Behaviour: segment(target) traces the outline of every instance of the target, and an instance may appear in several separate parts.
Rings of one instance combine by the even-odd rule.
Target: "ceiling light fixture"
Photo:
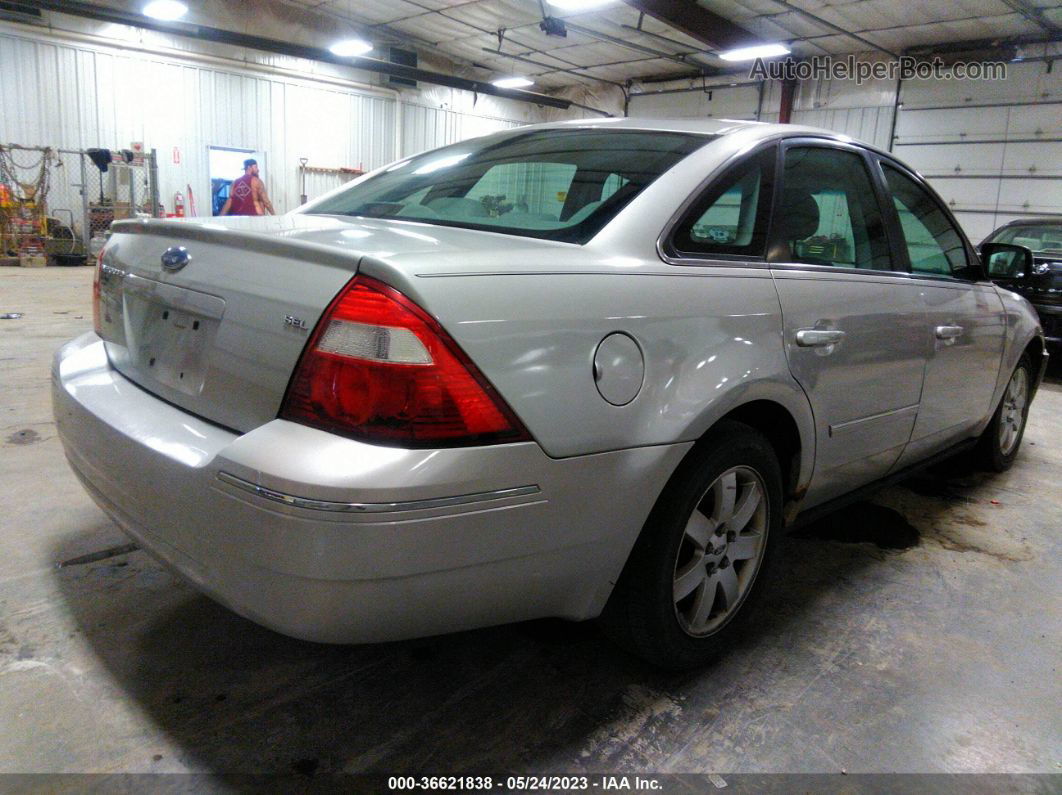
[[[719,57],[728,61],[739,61],[773,57],[789,54],[791,50],[784,45],[775,43],[769,44],[757,45],[733,49],[719,54]]]
[[[493,81],[492,85],[499,88],[506,89],[522,88],[533,85],[534,81],[524,77],[514,76],[513,77],[503,78]]]
[[[363,55],[371,51],[374,47],[371,43],[361,39],[355,38],[338,41],[329,47],[330,52],[335,55],[341,57],[354,57]]]
[[[584,11],[599,7],[613,2],[615,0],[548,0],[549,4],[554,7],[567,11]]]
[[[143,14],[149,17],[164,21],[174,21],[183,17],[188,12],[188,7],[183,3],[176,0],[154,0],[146,5],[143,9]]]

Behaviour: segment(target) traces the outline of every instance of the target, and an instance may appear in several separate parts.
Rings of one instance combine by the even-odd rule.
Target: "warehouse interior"
[[[177,18],[149,15],[142,0],[1,0],[0,16],[0,344],[4,509],[0,515],[0,783],[7,774],[130,774],[277,775],[307,780],[337,774],[387,776],[719,774],[784,774],[1024,774],[1026,785],[1051,790],[1061,777],[1062,545],[1062,350],[1055,346],[1013,469],[996,475],[948,461],[786,536],[768,624],[707,668],[678,674],[658,670],[614,646],[594,623],[548,619],[378,645],[322,645],[284,637],[226,610],[146,555],[92,500],[67,466],[50,405],[52,355],[62,343],[92,328],[93,276],[111,222],[135,218],[208,218],[219,214],[246,159],[253,159],[278,216],[417,153],[505,130],[545,122],[622,119],[724,119],[823,127],[902,158],[934,188],[974,246],[1009,222],[1037,219],[1062,224],[1062,3],[1049,0],[599,0],[187,0]],[[776,42],[798,63],[825,58],[886,66],[900,59],[1006,63],[1005,77],[985,80],[884,76],[865,79],[755,77],[750,63],[722,57],[742,45]],[[759,792],[800,783],[748,779]],[[838,787],[837,781],[806,778],[808,791]],[[994,792],[1002,778],[966,780]],[[941,780],[930,777],[911,786],[931,790]],[[224,789],[221,778],[194,784]]]

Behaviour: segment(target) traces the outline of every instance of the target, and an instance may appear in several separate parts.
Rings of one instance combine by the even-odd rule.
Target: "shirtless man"
[[[249,159],[244,161],[244,174],[233,182],[230,189],[230,196],[221,210],[220,215],[243,215],[254,216],[268,214],[275,215],[274,209],[269,199],[263,182],[259,177],[259,168],[256,160]]]

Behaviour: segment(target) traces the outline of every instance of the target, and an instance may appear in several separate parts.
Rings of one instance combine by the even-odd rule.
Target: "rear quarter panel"
[[[735,158],[766,140],[761,129],[747,129],[721,137],[694,153],[642,192],[591,241],[583,246],[486,233],[481,244],[463,251],[413,255],[377,253],[364,257],[358,269],[394,285],[435,315],[507,400],[548,455],[558,458],[633,447],[694,441],[730,410],[752,400],[771,400],[788,409],[801,434],[800,489],[810,481],[814,456],[814,428],[808,399],[790,374],[783,351],[780,305],[768,269],[718,261],[695,266],[663,263],[656,247],[658,236],[685,199],[708,183]],[[646,360],[643,386],[635,399],[623,407],[610,404],[598,394],[592,367],[595,350],[604,337],[620,330],[635,338]]]
[[[782,346],[780,309],[776,292],[766,268],[673,266],[651,259],[599,256],[572,246],[567,268],[518,256],[503,271],[484,260],[479,271],[474,253],[457,272],[435,268],[425,274],[372,259],[363,260],[361,270],[398,286],[434,314],[502,394],[549,456],[565,457],[626,448],[696,440],[723,415],[740,404],[759,399],[772,400],[787,408],[798,422],[807,456],[801,480],[806,482],[813,450],[812,418],[804,394],[789,375]],[[592,374],[596,347],[606,335],[620,330],[635,338],[646,360],[642,390],[628,405],[615,406],[602,399]]]

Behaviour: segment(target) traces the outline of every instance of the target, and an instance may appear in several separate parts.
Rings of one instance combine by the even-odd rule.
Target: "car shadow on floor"
[[[578,624],[548,620],[378,646],[327,646],[293,640],[257,626],[193,591],[141,552],[56,570],[55,577],[78,628],[121,691],[147,714],[166,737],[138,739],[110,768],[142,771],[185,769],[231,773],[294,773],[310,776],[342,771],[388,774],[525,771],[636,770],[659,765],[687,732],[704,730],[693,722],[672,720],[669,704],[677,698],[706,714],[747,699],[750,675],[762,686],[763,659],[792,660],[792,670],[773,672],[770,676],[815,676],[816,670],[800,671],[801,655],[822,639],[811,629],[835,620],[815,614],[821,604],[854,599],[870,610],[875,604],[875,571],[897,565],[897,556],[919,543],[918,531],[896,510],[861,502],[783,539],[777,577],[751,632],[715,662],[695,672],[671,674],[655,670],[612,645],[593,622]],[[54,551],[58,561],[77,543],[76,537]],[[814,654],[805,654],[808,666],[822,664]],[[657,745],[654,734],[670,738]]]

